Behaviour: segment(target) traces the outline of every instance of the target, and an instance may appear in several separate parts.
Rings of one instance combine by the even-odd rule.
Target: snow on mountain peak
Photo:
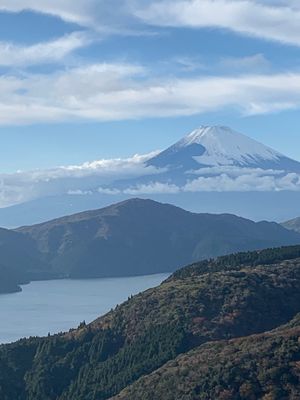
[[[200,156],[194,156],[195,161],[203,165],[217,166],[224,165],[239,165],[256,164],[263,160],[266,161],[278,161],[282,156],[281,154],[249,137],[244,135],[224,126],[202,126],[186,136],[175,145],[178,150],[193,145],[201,145],[204,150]]]
[[[190,145],[194,143],[199,144],[201,144],[204,138],[221,136],[222,135],[230,134],[231,132],[234,133],[229,127],[223,126],[200,126],[199,128],[193,131],[184,137],[179,143],[181,142],[181,145],[186,145],[184,146]]]

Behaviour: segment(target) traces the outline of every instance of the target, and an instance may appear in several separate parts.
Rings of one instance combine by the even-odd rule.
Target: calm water
[[[75,327],[84,320],[90,322],[99,316],[105,313],[128,298],[131,294],[135,294],[157,285],[167,278],[168,274],[161,274],[140,277],[118,278],[87,280],[59,280],[34,282],[28,285],[23,286],[23,291],[15,294],[0,295],[0,318],[2,322],[0,326],[0,343],[15,341],[23,337],[36,336],[44,336],[49,333],[55,333],[68,330]]]

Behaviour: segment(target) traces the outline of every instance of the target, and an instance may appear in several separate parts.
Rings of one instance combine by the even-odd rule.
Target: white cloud
[[[141,28],[136,26],[138,21],[156,26],[201,28],[208,27],[219,29],[227,29],[237,33],[299,46],[300,42],[300,9],[298,0],[206,0],[115,0],[111,1],[103,0],[45,0],[38,2],[34,0],[1,0],[0,11],[19,12],[25,10],[32,10],[40,13],[52,15],[73,23],[99,31],[120,33],[133,32]]]
[[[32,0],[1,0],[0,7],[1,11],[20,12],[26,10],[32,10],[37,12],[56,16],[66,21],[76,23],[84,26],[93,24],[93,8],[96,4],[96,0],[44,0],[40,1]]]
[[[146,166],[146,161],[158,152],[154,152],[147,155],[137,155],[127,159],[101,160],[83,164],[56,168],[47,170],[40,170],[0,175],[0,208],[46,196],[67,195],[89,196],[95,193],[106,195],[125,195],[135,196],[144,195],[153,196],[157,194],[167,194],[174,195],[185,192],[264,191],[300,191],[300,174],[274,170],[264,170],[259,168],[221,167],[204,168],[195,172],[195,179],[191,179],[184,184],[177,185],[176,181],[161,182],[159,174],[165,170]],[[134,178],[144,176],[145,182],[134,184]],[[147,182],[146,174],[152,177]]]
[[[1,0],[0,5],[0,11],[19,12],[28,10],[57,17],[67,22],[78,24],[80,26],[105,34],[119,34],[134,35],[149,34],[135,25],[141,25],[134,15],[130,12],[135,0],[115,0],[111,1],[105,0],[44,0],[40,1],[32,0]],[[143,5],[145,0],[138,0],[139,5]]]
[[[158,153],[154,152],[146,155],[136,155],[130,158],[124,159],[101,160],[79,165],[61,167],[45,170],[38,170],[26,172],[19,171],[18,173],[10,174],[0,174],[0,207],[8,206],[41,197],[65,194],[82,195],[90,195],[97,188],[101,185],[107,185],[116,180],[141,176],[147,174],[154,174],[158,172],[154,167],[146,167],[144,162]],[[98,193],[116,194],[114,189],[98,189]]]
[[[70,195],[76,195],[80,196],[91,195],[94,193],[92,191],[88,190],[83,191],[83,190],[78,189],[76,190],[71,190],[67,191],[67,194]]]
[[[255,54],[250,56],[244,57],[230,57],[222,58],[219,64],[219,65],[222,69],[233,70],[251,70],[252,72],[258,70],[264,70],[270,67],[270,64],[263,54]]]
[[[174,184],[169,183],[153,182],[148,183],[150,184],[145,184],[139,185],[123,190],[123,193],[131,195],[152,194],[175,194],[180,192],[180,187],[179,187]]]
[[[203,175],[195,179],[189,180],[186,184],[179,186],[174,183],[164,183],[153,181],[147,184],[132,186],[122,191],[118,190],[109,194],[118,194],[122,193],[130,195],[174,194],[182,192],[236,192],[259,191],[300,191],[300,175],[295,173],[287,173],[283,171],[265,170],[252,168],[224,167],[215,167],[203,169]]]
[[[130,187],[122,191],[118,190],[110,190],[109,194],[118,194],[122,193],[130,195],[174,194],[182,192],[236,192],[259,191],[300,191],[300,175],[293,173],[281,173],[277,171],[250,170],[251,169],[240,169],[238,174],[236,170],[232,175],[223,171],[218,175],[204,176],[191,180],[183,186],[178,186],[173,183],[150,182],[149,184],[144,184]]]
[[[209,68],[209,66],[204,64],[199,58],[193,57],[182,56],[178,56],[171,59],[169,59],[167,63],[166,63],[170,69],[172,67],[170,66],[178,65],[182,71],[187,72],[193,72],[199,70],[204,70],[208,68]]]
[[[227,29],[243,35],[247,35],[299,46],[300,44],[300,11],[299,7],[295,6],[296,2],[284,2],[276,5],[273,1],[268,4],[252,0],[162,0],[158,1],[153,1],[141,8],[134,11],[137,16],[149,24],[170,27],[211,28]]]
[[[155,151],[145,155],[141,155],[137,154],[130,158],[122,159],[123,158],[111,159],[104,159],[86,163],[79,165],[74,165],[57,168],[55,171],[64,176],[81,177],[92,174],[100,175],[107,178],[124,177],[131,177],[144,175],[146,173],[155,173],[156,169],[151,167],[145,168],[145,162],[159,153]],[[53,175],[53,170],[50,170],[51,176]],[[41,174],[45,174],[44,170]]]
[[[235,191],[239,192],[248,191],[281,191],[285,190],[292,191],[300,191],[300,175],[293,173],[282,173],[280,174],[276,171],[268,170],[264,171],[260,169],[240,169],[238,174],[236,170],[232,175],[225,170],[218,175],[210,176],[202,176],[194,180],[190,181],[181,189],[186,192],[208,192],[212,191],[223,192],[230,192]]]
[[[136,196],[143,195],[168,194],[176,194],[184,192],[226,192],[269,191],[300,191],[300,175],[293,173],[280,173],[277,171],[250,170],[251,169],[239,169],[239,173],[236,172],[232,175],[221,171],[219,175],[204,176],[191,180],[181,187],[173,183],[165,183],[153,181],[147,184],[141,184],[129,187],[123,190],[115,189],[107,189],[99,190],[100,193],[115,195],[123,193],[123,194]]]
[[[187,173],[204,176],[214,176],[222,174],[225,174],[231,177],[237,177],[241,175],[250,175],[254,174],[256,176],[275,175],[273,176],[284,175],[285,171],[281,170],[264,169],[260,168],[241,167],[237,166],[224,165],[222,166],[217,166],[207,167],[201,168],[197,170],[192,170]]]
[[[139,65],[121,63],[119,64],[98,64],[75,68],[70,68],[66,70],[46,75],[33,75],[27,74],[23,76],[4,75],[0,77],[0,124],[24,124],[29,123],[66,121],[75,119],[101,121],[108,121],[152,117],[185,116],[220,110],[229,107],[239,110],[243,114],[261,114],[290,109],[296,109],[300,107],[300,73],[294,73],[243,75],[238,75],[234,77],[202,76],[186,79],[161,77],[151,81],[151,71]]]
[[[77,49],[84,47],[91,42],[91,37],[85,33],[81,32],[75,32],[52,41],[36,44],[29,46],[22,46],[6,42],[0,42],[0,66],[22,67],[30,65],[34,65],[48,63],[54,63],[60,61]]]
[[[72,120],[107,121],[156,117],[188,116],[230,108],[249,115],[277,112],[300,108],[300,73],[253,74],[253,70],[262,70],[269,64],[261,53],[243,58],[226,58],[215,64],[215,69],[225,71],[227,76],[204,76],[199,73],[206,67],[199,60],[184,56],[174,57],[172,61],[181,72],[193,73],[193,78],[187,79],[176,77],[171,66],[165,74],[142,66],[123,62],[87,64],[75,68],[70,67],[46,74],[22,72],[22,66],[64,61],[66,57],[77,49],[87,45],[98,35],[77,32],[49,42],[35,44],[27,47],[9,43],[0,42],[0,66],[19,67],[18,74],[11,71],[0,77],[0,125],[63,122]],[[68,21],[75,22],[91,30],[136,30],[136,20],[166,26],[189,26],[194,28],[208,26],[232,29],[239,32],[300,45],[300,9],[294,1],[276,3],[239,0],[176,0],[172,1],[118,0],[111,2],[104,0],[45,0],[41,2],[30,0],[1,0],[0,10],[16,12],[28,10],[54,15]],[[252,75],[238,75],[237,71],[252,70]],[[232,76],[228,76],[228,69],[232,70]],[[173,71],[173,77],[168,73]]]
[[[106,188],[99,187],[101,188],[98,188],[97,192],[101,194],[110,195],[117,195],[121,193],[122,192],[118,189],[114,189]]]

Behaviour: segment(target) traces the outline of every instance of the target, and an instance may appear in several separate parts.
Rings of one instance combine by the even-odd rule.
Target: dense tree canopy
[[[32,338],[9,345],[0,346],[0,391],[2,400],[107,400],[129,387],[119,398],[133,400],[171,398],[166,395],[171,387],[179,394],[173,399],[252,399],[254,395],[272,399],[283,399],[287,396],[296,396],[294,387],[298,381],[297,369],[300,352],[298,346],[299,317],[286,326],[269,333],[263,333],[279,327],[291,320],[300,312],[300,269],[299,246],[258,252],[239,254],[193,265],[175,274],[161,285],[131,298],[111,312],[88,325],[82,323],[76,330],[44,338]],[[256,352],[256,342],[260,347]],[[178,379],[178,387],[173,383]],[[185,397],[179,395],[186,391]],[[258,334],[254,339],[251,335]]]

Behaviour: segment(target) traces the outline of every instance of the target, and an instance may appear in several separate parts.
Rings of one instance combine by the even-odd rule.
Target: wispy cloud
[[[34,0],[1,0],[0,10],[15,12],[26,10],[32,10],[36,12],[52,15],[73,23],[99,31],[124,32],[134,32],[138,22],[155,26],[172,27],[185,27],[196,28],[211,27],[217,29],[227,29],[236,33],[298,46],[300,45],[300,9],[298,0],[267,0],[263,1],[255,0],[118,0],[111,1],[101,0],[45,0],[38,2]]]
[[[225,57],[221,58],[218,66],[224,70],[237,71],[253,71],[260,71],[268,69],[271,66],[270,63],[263,54],[254,54],[254,55],[243,57]]]
[[[111,1],[103,0],[43,0],[39,2],[35,0],[1,0],[0,7],[0,11],[19,12],[27,10],[43,14],[57,17],[67,22],[73,23],[97,32],[112,34],[118,34],[133,35],[145,33],[141,29],[140,22],[130,10],[136,0],[115,0]],[[145,4],[144,0],[138,0],[139,6]]]
[[[10,67],[23,67],[31,65],[43,64],[60,62],[76,50],[84,47],[91,43],[92,39],[91,36],[86,33],[80,32],[75,32],[52,41],[40,43],[29,46],[22,46],[7,42],[0,42],[0,65]]]
[[[76,0],[76,2],[71,0],[45,0],[38,2],[34,0],[2,0],[0,6],[0,11],[19,12],[26,10],[30,10],[41,13],[56,16],[66,21],[76,23],[83,26],[93,25],[93,8],[96,4],[96,1],[92,0]],[[102,2],[101,0],[100,0],[100,7]]]
[[[300,46],[300,10],[296,3],[292,1],[278,2],[261,2],[253,0],[162,0],[158,1],[152,1],[143,7],[134,9],[135,14],[145,22],[149,24],[158,26],[175,27],[205,28],[210,27],[218,29],[226,29],[237,33],[293,45]]]
[[[63,122],[72,120],[109,121],[155,117],[189,116],[231,108],[242,114],[261,114],[300,108],[300,73],[263,73],[268,66],[268,62],[262,53],[238,58],[229,57],[216,61],[212,69],[216,76],[209,76],[205,63],[191,55],[174,55],[171,61],[174,65],[164,69],[122,62],[99,62],[91,65],[88,59],[74,67],[65,68],[63,61],[78,49],[88,45],[102,31],[121,32],[138,30],[142,24],[179,27],[184,26],[194,28],[209,27],[230,29],[240,34],[250,35],[292,44],[300,45],[300,9],[294,1],[262,2],[251,0],[148,0],[117,0],[110,2],[103,0],[45,0],[41,2],[30,0],[1,0],[0,10],[16,12],[31,10],[41,13],[54,15],[66,21],[71,21],[87,28],[88,33],[76,32],[54,40],[29,46],[0,42],[0,66],[8,67],[9,71],[0,77],[0,125]],[[28,72],[27,66],[55,62],[60,62],[64,65],[57,71],[46,74]]]
[[[25,124],[40,122],[48,122],[67,121],[74,118],[83,120],[108,121],[152,117],[160,117],[194,115],[223,109],[230,107],[236,109],[242,114],[261,114],[290,109],[296,109],[300,107],[300,73],[294,73],[245,75],[235,76],[200,76],[189,79],[162,76],[153,81],[151,77],[151,71],[140,65],[120,63],[121,64],[98,64],[72,68],[46,75],[36,75],[24,74],[24,76],[5,75],[0,77],[0,124]]]
[[[172,64],[178,65],[184,72],[192,72],[204,69],[204,70],[208,68],[208,66],[203,63],[204,62],[195,57],[179,56],[178,56],[168,61],[169,68]]]

